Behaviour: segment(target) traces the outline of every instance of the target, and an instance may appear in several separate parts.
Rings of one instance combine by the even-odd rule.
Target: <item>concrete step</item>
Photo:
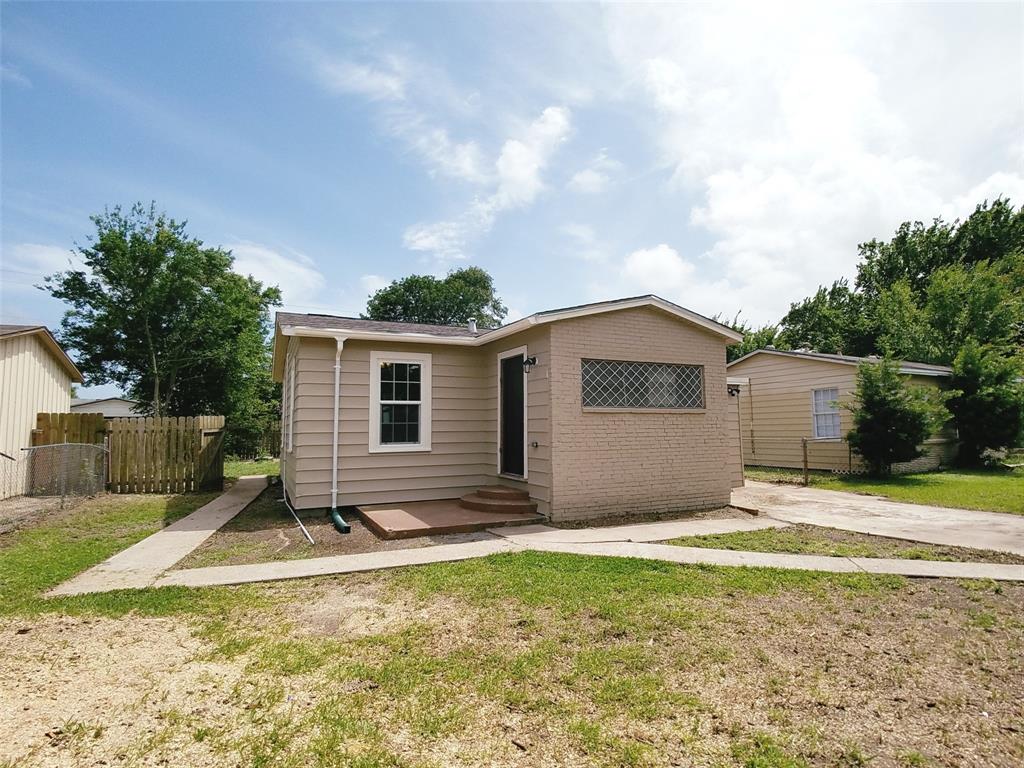
[[[527,499],[516,498],[504,499],[488,498],[476,492],[462,496],[459,501],[460,505],[465,508],[477,511],[501,514],[512,513],[523,513],[536,514],[537,504]]]
[[[529,492],[521,489],[502,485],[495,485],[478,488],[475,493],[484,498],[504,500],[514,500],[529,501]]]

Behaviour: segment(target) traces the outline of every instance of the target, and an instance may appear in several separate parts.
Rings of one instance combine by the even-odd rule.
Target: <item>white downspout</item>
[[[331,498],[331,509],[333,513],[337,508],[338,480],[339,419],[340,401],[340,385],[341,357],[344,345],[344,338],[338,337],[336,341],[336,352],[334,368],[333,415],[332,450],[332,475]]]

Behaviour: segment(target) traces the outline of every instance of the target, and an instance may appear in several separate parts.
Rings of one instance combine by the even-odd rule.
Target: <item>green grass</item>
[[[66,515],[0,536],[0,616],[44,612],[121,614],[134,610],[155,615],[174,613],[187,606],[196,611],[211,608],[209,601],[218,591],[169,588],[157,590],[123,590],[93,595],[47,599],[42,596],[44,592],[190,513],[219,495],[215,492],[182,495],[142,497],[111,495],[87,502]]]
[[[242,476],[249,475],[280,475],[280,463],[278,459],[257,460],[241,459],[229,457],[225,459],[224,468],[225,480],[235,480]]]
[[[79,598],[43,599],[40,593],[200,506],[212,494],[171,497],[110,497],[83,505],[72,514],[0,537],[0,613],[30,619],[37,613],[186,615],[202,649],[194,663],[234,669],[231,684],[193,711],[169,702],[157,730],[137,733],[126,754],[147,765],[187,744],[207,750],[225,764],[280,766],[421,766],[445,764],[447,755],[462,754],[493,764],[510,764],[522,751],[526,764],[581,764],[612,767],[666,764],[665,751],[680,765],[690,750],[714,764],[769,768],[802,768],[821,753],[794,727],[735,719],[709,683],[735,674],[753,656],[766,678],[728,695],[756,695],[784,715],[794,687],[802,685],[797,701],[811,690],[788,672],[790,656],[817,648],[803,633],[815,622],[867,622],[864,612],[897,617],[913,591],[901,577],[678,565],[642,560],[527,552],[364,575],[323,578],[237,588],[134,590]],[[345,592],[380,595],[379,607],[408,612],[367,637],[312,633],[300,625],[301,610],[324,600],[341,616],[351,615]],[[1005,642],[998,634],[1013,628],[1000,604],[979,603],[962,621],[986,642]],[[88,757],[112,722],[86,716],[64,728]],[[855,747],[844,747],[840,765],[857,765],[863,757]],[[786,636],[778,657],[766,653],[772,635]],[[75,643],[74,627],[61,641]]]
[[[1024,515],[1024,467],[1013,470],[960,470],[898,475],[887,478],[872,478],[856,475],[843,475],[821,472],[810,472],[810,485],[817,488],[880,495],[894,500],[920,504],[1020,514]],[[747,479],[771,482],[802,483],[802,476],[799,470],[758,467],[749,467],[744,471]]]

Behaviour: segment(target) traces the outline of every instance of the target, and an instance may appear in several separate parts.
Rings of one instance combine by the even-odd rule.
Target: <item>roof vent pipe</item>
[[[477,333],[477,322],[475,318],[470,318],[468,321],[468,329],[470,333]]]

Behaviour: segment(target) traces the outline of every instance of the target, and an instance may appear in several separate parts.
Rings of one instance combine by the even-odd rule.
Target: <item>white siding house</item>
[[[0,325],[0,454],[0,498],[21,494],[24,478],[20,468],[24,467],[22,449],[31,446],[32,432],[36,425],[36,417],[38,412],[70,412],[72,383],[83,383],[82,374],[44,326]]]

